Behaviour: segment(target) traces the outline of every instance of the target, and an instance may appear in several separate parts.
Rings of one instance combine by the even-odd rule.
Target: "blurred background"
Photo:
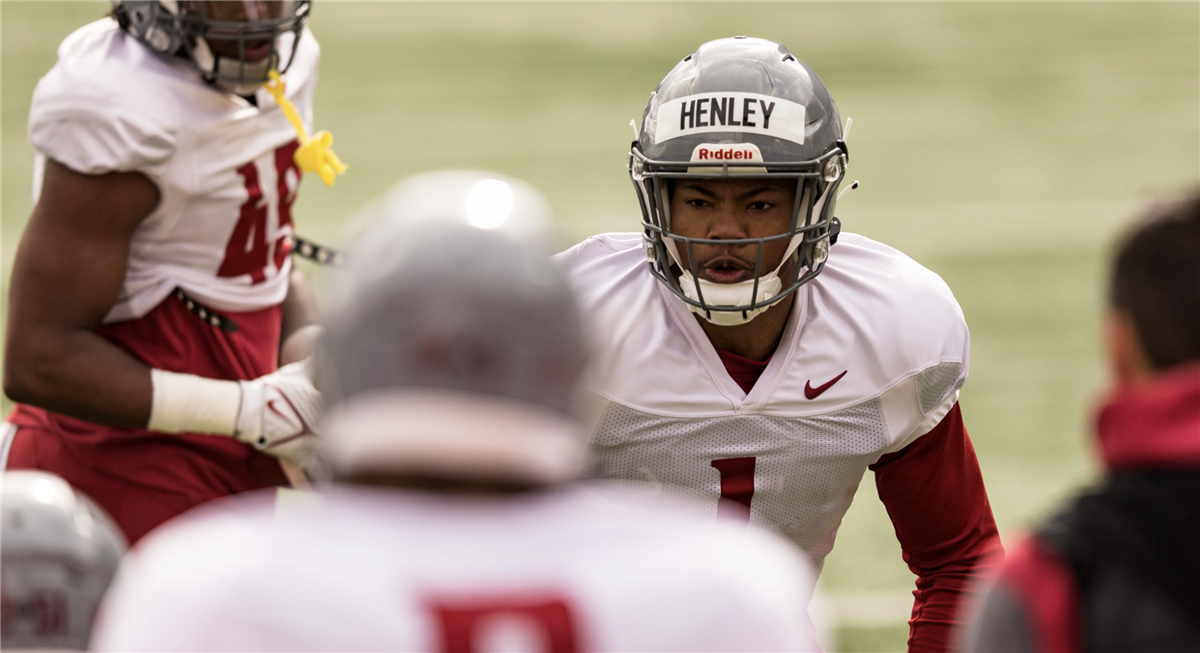
[[[973,338],[971,375],[960,399],[1005,540],[1050,511],[1096,474],[1089,440],[1091,412],[1105,385],[1098,334],[1107,250],[1140,205],[1164,192],[1196,185],[1200,176],[1200,6],[1196,3],[571,3],[366,3],[317,0],[310,26],[324,48],[314,126],[334,133],[338,153],[352,167],[333,189],[308,178],[294,210],[300,235],[337,244],[350,215],[401,177],[433,167],[488,168],[532,181],[550,197],[569,243],[598,232],[638,230],[639,212],[624,166],[632,129],[658,79],[701,42],[738,33],[781,41],[819,73],[845,116],[853,117],[848,178],[863,182],[838,205],[844,228],[894,245],[944,277],[963,306]],[[5,291],[18,239],[30,211],[31,148],[26,137],[27,111],[35,83],[54,63],[57,44],[75,28],[107,14],[107,2],[4,2],[0,3],[0,226]],[[836,651],[903,651],[913,578],[903,563],[892,529],[868,474],[821,578],[838,623]]]

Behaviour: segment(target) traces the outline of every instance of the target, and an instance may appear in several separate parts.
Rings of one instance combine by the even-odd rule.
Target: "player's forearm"
[[[151,408],[151,381],[148,367],[94,332],[120,294],[127,267],[130,243],[137,228],[159,203],[158,187],[141,173],[80,174],[50,159],[46,164],[41,192],[14,258],[8,303],[4,388],[10,398],[84,420],[121,427],[144,427]]]
[[[284,365],[304,359],[311,354],[322,331],[317,324],[319,314],[314,293],[306,278],[300,271],[293,269],[289,277],[289,290],[281,306],[282,316],[279,364]]]
[[[908,648],[909,653],[940,653],[952,649],[956,629],[961,627],[964,617],[962,607],[971,603],[971,594],[981,586],[980,576],[990,573],[991,566],[999,560],[990,555],[976,559],[963,560],[933,572],[921,572],[916,582]]]
[[[917,578],[909,651],[948,651],[957,613],[970,581],[1002,550],[976,456],[963,423],[959,406],[955,404],[942,422],[901,451],[884,457],[873,466],[878,491],[892,521],[907,564]]]
[[[50,328],[20,329],[11,324],[5,350],[4,377],[4,392],[12,400],[91,422],[126,428],[145,428],[151,412],[152,390],[150,368],[92,331],[80,329],[58,331]]]
[[[281,366],[300,361],[306,358],[312,354],[323,331],[321,326],[314,324],[309,324],[288,335],[281,343],[279,359],[279,365]]]

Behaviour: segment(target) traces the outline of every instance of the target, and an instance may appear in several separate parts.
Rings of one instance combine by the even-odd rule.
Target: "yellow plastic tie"
[[[269,81],[265,87],[279,105],[287,119],[295,129],[299,138],[300,146],[294,154],[294,160],[303,172],[316,172],[327,186],[333,186],[337,175],[344,174],[347,167],[331,149],[334,137],[323,129],[310,138],[295,107],[285,96],[285,85],[277,71],[271,70],[269,74]]]

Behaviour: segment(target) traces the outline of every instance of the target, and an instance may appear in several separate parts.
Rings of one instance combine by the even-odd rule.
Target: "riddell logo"
[[[739,144],[700,144],[695,147],[690,162],[752,162],[750,161],[761,162],[763,158],[757,145],[750,143],[743,143]]]
[[[763,156],[757,145],[750,143],[722,144],[711,144],[703,143],[694,148],[691,159],[692,163],[704,162],[712,164],[735,164],[745,162],[764,162]],[[693,165],[688,168],[688,173],[699,173],[710,174],[726,172],[736,174],[759,174],[767,172],[765,168],[757,166],[712,165],[702,166]]]

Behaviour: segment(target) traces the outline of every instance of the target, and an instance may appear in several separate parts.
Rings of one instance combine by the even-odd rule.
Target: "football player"
[[[156,531],[127,556],[107,599],[92,647],[101,650],[388,650],[465,652],[491,650],[598,651],[720,650],[814,650],[803,617],[810,578],[804,558],[782,538],[692,513],[648,494],[566,484],[584,471],[585,432],[571,410],[586,360],[582,325],[564,276],[550,261],[543,233],[549,212],[539,194],[525,183],[489,174],[453,171],[423,174],[404,183],[379,204],[377,220],[349,256],[318,361],[329,408],[322,432],[335,475],[341,482],[325,486],[312,504],[282,514],[252,494],[212,503]]]
[[[942,279],[893,248],[841,230],[834,208],[849,156],[837,107],[817,74],[777,42],[735,36],[703,44],[674,67],[652,93],[629,158],[629,171],[643,212],[643,233],[598,235],[558,255],[601,342],[598,371],[590,387],[603,406],[592,432],[594,468],[601,477],[690,487],[709,495],[712,514],[776,526],[802,548],[820,568],[865,471],[871,469],[910,568],[917,576],[909,650],[945,651],[963,587],[999,541],[979,468],[956,400],[968,370],[968,332],[961,310]]]
[[[1154,208],[1118,245],[1109,281],[1106,354],[1114,389],[1096,415],[1096,447],[1108,472],[1103,482],[1014,546],[995,585],[984,598],[978,615],[968,630],[964,650],[985,652],[1200,651],[1200,277],[1200,192],[1189,196]]]
[[[0,646],[5,650],[28,649],[86,649],[98,605],[117,569],[118,562],[126,549],[126,541],[112,520],[88,498],[56,475],[41,471],[20,470],[0,473]]]
[[[4,365],[4,390],[18,405],[4,426],[3,467],[42,469],[61,475],[105,507],[132,542],[164,520],[205,501],[236,492],[288,483],[277,456],[305,463],[318,399],[303,362],[276,369],[280,359],[303,359],[302,337],[311,339],[311,310],[302,280],[293,274],[288,252],[300,173],[294,155],[301,144],[284,108],[309,121],[320,49],[308,29],[309,1],[179,2],[115,1],[112,15],[77,30],[60,45],[58,63],[38,84],[30,109],[29,136],[35,148],[35,205],[16,254],[11,281]],[[264,89],[274,71],[283,77]]]

